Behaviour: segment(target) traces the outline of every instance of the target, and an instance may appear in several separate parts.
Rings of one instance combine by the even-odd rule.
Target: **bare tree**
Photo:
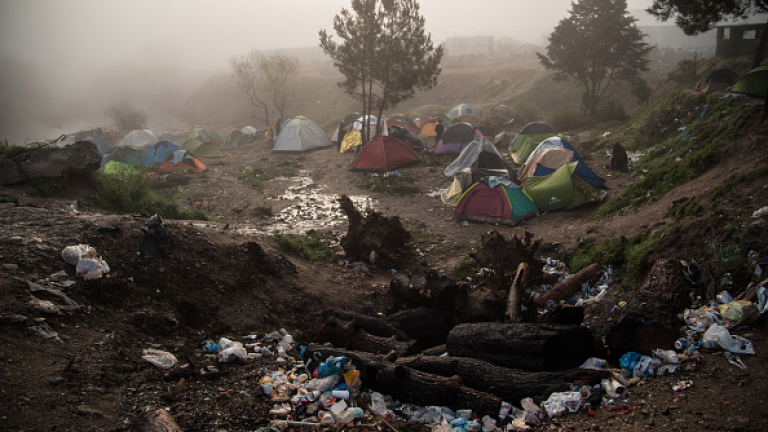
[[[275,52],[266,56],[261,56],[258,65],[263,78],[267,93],[271,94],[272,103],[277,110],[281,119],[285,119],[285,110],[288,100],[291,95],[291,89],[290,82],[299,73],[300,63],[298,58],[279,52]]]
[[[230,65],[238,86],[248,97],[250,102],[255,109],[254,116],[257,120],[261,120],[268,125],[270,121],[269,111],[271,106],[276,109],[280,118],[285,118],[286,107],[290,96],[290,82],[298,73],[300,66],[299,60],[295,57],[278,52],[267,55],[259,51],[254,51],[248,54],[230,59]],[[263,112],[263,117],[256,114],[256,111]]]
[[[269,106],[261,77],[259,64],[261,60],[262,54],[256,50],[248,54],[231,58],[230,63],[232,69],[232,73],[240,90],[245,93],[254,109],[254,118],[262,121],[266,124],[269,124]],[[263,111],[263,116],[258,116],[257,111]]]
[[[147,120],[146,116],[144,112],[134,107],[129,103],[125,101],[111,106],[105,111],[105,115],[114,121],[116,127],[121,131],[127,131],[146,128]]]

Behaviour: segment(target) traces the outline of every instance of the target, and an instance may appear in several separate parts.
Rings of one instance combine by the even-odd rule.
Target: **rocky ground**
[[[60,198],[42,199],[27,185],[0,188],[0,380],[0,421],[3,430],[26,431],[129,430],[146,409],[166,408],[184,431],[254,431],[269,424],[271,402],[261,393],[258,381],[264,372],[278,366],[273,357],[256,359],[240,365],[219,364],[199,348],[202,341],[266,334],[283,327],[300,343],[319,342],[314,335],[323,322],[321,311],[333,307],[375,316],[388,314],[394,307],[389,288],[390,270],[374,267],[365,273],[343,263],[310,262],[281,250],[269,233],[319,229],[337,240],[346,232],[346,220],[335,203],[340,194],[351,195],[362,208],[370,207],[388,216],[399,216],[416,241],[421,265],[449,274],[480,244],[480,235],[494,229],[508,237],[528,231],[552,246],[548,250],[554,256],[575,249],[581,242],[637,234],[666,223],[671,202],[695,195],[706,205],[711,204],[710,190],[729,176],[766,166],[765,125],[755,134],[729,148],[721,162],[697,179],[631,213],[597,220],[591,217],[596,205],[542,215],[511,228],[477,224],[464,225],[452,220],[452,208],[426,195],[449,184],[442,170],[448,159],[402,170],[415,180],[415,192],[398,196],[360,187],[367,175],[348,171],[349,157],[330,150],[289,156],[271,154],[262,142],[246,147],[225,149],[223,159],[207,160],[209,172],[198,176],[168,176],[154,180],[158,193],[174,194],[186,206],[205,209],[218,219],[213,222],[163,221],[172,240],[166,257],[141,259],[142,229],[150,215],[113,214],[88,204],[89,184],[72,184]],[[696,430],[760,431],[768,429],[768,416],[764,407],[766,381],[766,325],[764,320],[737,333],[753,341],[758,355],[743,358],[746,370],[735,367],[719,354],[706,354],[696,370],[643,380],[629,391],[628,410],[596,409],[594,417],[583,412],[551,420],[537,430]],[[764,177],[749,182],[718,202],[718,217],[679,235],[653,258],[689,259],[706,243],[706,224],[745,223],[754,211],[768,204],[765,192],[768,182]],[[63,248],[81,243],[91,245],[112,269],[106,278],[88,281],[75,276],[75,268],[61,260]],[[31,302],[30,281],[62,292],[78,306],[62,312],[43,311]],[[587,319],[595,327],[610,321],[614,305],[633,298],[633,292],[615,289]],[[157,348],[175,353],[180,366],[165,372],[141,359],[144,348]],[[603,159],[597,157],[588,162],[607,181],[609,197],[633,182],[632,175],[606,172]],[[678,392],[671,388],[681,380],[691,380],[694,386]],[[40,330],[54,331],[60,340],[45,338]],[[259,167],[259,176],[241,177]],[[37,295],[61,303],[61,297]]]

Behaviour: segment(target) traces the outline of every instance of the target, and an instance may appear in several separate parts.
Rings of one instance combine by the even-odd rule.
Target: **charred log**
[[[425,356],[421,355],[397,359],[396,364],[410,367],[425,372],[448,377],[457,375],[461,377],[464,383],[477,390],[493,394],[511,403],[518,403],[521,399],[526,397],[541,396],[547,389],[564,384],[581,385],[598,383],[605,375],[605,371],[575,369],[558,372],[534,372],[508,368],[495,365],[487,361],[465,357],[447,357]]]
[[[411,338],[418,341],[419,345],[424,348],[444,344],[447,338],[449,332],[455,323],[454,314],[443,310],[424,308],[417,308],[415,309],[407,309],[391,315],[385,318],[385,321],[401,330]]]
[[[452,356],[477,358],[488,361],[496,365],[533,371],[553,371],[570,369],[577,367],[593,354],[594,350],[592,333],[588,328],[576,326],[528,323],[477,323],[473,324],[461,324],[453,328],[448,337],[446,345],[448,353]]]
[[[406,356],[419,351],[415,340],[400,341],[394,336],[387,338],[373,335],[360,328],[355,321],[346,322],[333,318],[329,318],[320,332],[320,338],[331,343],[335,346],[372,353],[385,355],[393,350],[398,356]]]
[[[334,318],[340,321],[350,322],[354,321],[356,326],[372,335],[385,338],[394,337],[400,341],[407,341],[412,338],[404,331],[386,319],[372,317],[365,315],[333,308],[329,308],[323,312],[324,317],[329,318]]]
[[[547,302],[551,300],[556,302],[561,300],[565,301],[570,299],[580,291],[583,283],[597,280],[601,276],[602,266],[596,263],[581,270],[575,275],[555,285],[552,289],[535,299],[536,304],[540,307],[546,306]]]
[[[423,372],[406,366],[398,365],[384,360],[382,356],[359,352],[325,347],[320,345],[310,345],[305,352],[310,353],[319,352],[323,357],[336,356],[346,356],[361,372],[361,378],[367,388],[386,394],[407,402],[419,405],[428,405],[447,406],[456,409],[472,409],[481,415],[498,413],[501,402],[500,398],[491,394],[479,391],[464,385],[461,378],[457,376],[447,377]]]

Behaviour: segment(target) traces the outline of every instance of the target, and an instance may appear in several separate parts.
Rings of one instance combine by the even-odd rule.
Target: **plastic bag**
[[[229,341],[229,343],[222,343],[223,337],[219,343],[220,348],[219,355],[219,361],[226,363],[238,361],[246,361],[248,357],[248,353],[241,342],[235,342]]]
[[[148,348],[143,350],[142,358],[147,361],[160,368],[165,369],[170,369],[175,365],[177,361],[176,357],[172,354],[168,352],[150,348]]]
[[[65,247],[61,254],[64,261],[72,265],[77,265],[78,261],[85,258],[96,258],[96,253],[95,249],[85,244],[79,244],[76,246],[71,246]]]
[[[657,368],[661,365],[661,361],[648,356],[643,355],[640,359],[635,366],[633,370],[633,377],[654,376],[656,373]]]
[[[320,377],[326,377],[340,373],[344,365],[349,360],[345,357],[341,356],[339,357],[335,357],[328,360],[317,368],[317,372]]]
[[[620,366],[624,369],[629,371],[633,371],[633,370],[639,361],[642,356],[640,353],[630,351],[624,354],[620,359]]]
[[[110,272],[110,268],[104,260],[96,258],[85,258],[78,261],[76,265],[76,275],[82,277],[87,280],[101,279],[102,275]]]
[[[705,333],[702,338],[702,341],[715,341],[719,346],[728,351],[733,353],[754,355],[755,351],[751,342],[745,338],[738,336],[731,335],[729,331],[725,327],[718,325],[712,325]]]
[[[684,312],[684,320],[689,329],[696,331],[698,333],[703,333],[713,324],[722,324],[718,309],[708,308],[702,308],[700,309],[686,309]]]
[[[584,362],[579,368],[581,369],[602,370],[606,369],[607,364],[607,360],[597,358],[595,357],[591,357]]]
[[[758,308],[761,314],[768,311],[768,289],[762,286],[757,288]]]
[[[544,404],[544,408],[550,418],[558,416],[563,414],[567,411],[573,413],[577,412],[581,406],[582,398],[580,392],[562,392],[560,393],[552,393]]]
[[[759,310],[752,302],[743,300],[736,300],[738,301],[733,301],[726,304],[721,304],[719,307],[720,314],[723,320],[733,322],[741,321],[745,316],[748,317],[752,316],[757,317]]]

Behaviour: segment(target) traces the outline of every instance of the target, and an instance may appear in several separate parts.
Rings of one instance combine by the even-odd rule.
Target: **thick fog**
[[[0,0],[0,138],[21,144],[26,138],[41,139],[86,128],[111,126],[103,114],[106,108],[120,102],[128,102],[148,113],[155,124],[165,120],[162,128],[172,127],[172,117],[181,110],[191,92],[212,76],[227,73],[229,58],[252,51],[317,46],[319,29],[332,30],[333,17],[350,4],[348,0]],[[507,36],[523,42],[542,44],[551,30],[568,12],[571,0],[421,0],[421,12],[436,44],[450,37],[482,35]],[[648,7],[650,0],[629,1],[630,10]]]

